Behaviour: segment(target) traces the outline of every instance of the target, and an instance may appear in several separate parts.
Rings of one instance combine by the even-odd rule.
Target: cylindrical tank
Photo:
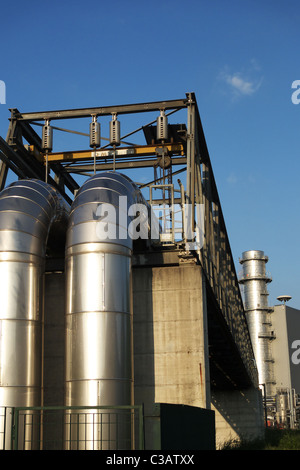
[[[89,135],[90,139],[90,147],[95,148],[100,147],[101,141],[101,131],[100,124],[97,120],[96,116],[93,116],[92,122],[90,124],[90,131]]]
[[[65,207],[60,197],[54,188],[41,181],[33,180],[25,180],[14,183],[2,191],[0,195],[0,297],[1,301],[0,322],[0,407],[32,407],[41,405],[41,365],[43,294],[43,281],[46,246],[51,227],[55,223],[66,221]],[[33,435],[32,426],[27,426],[28,432]]]
[[[272,310],[268,305],[268,295],[267,284],[272,281],[270,277],[266,272],[266,265],[268,258],[263,251],[257,250],[250,250],[242,253],[240,260],[243,269],[239,281],[243,286],[244,306],[250,335],[252,343],[257,366],[260,384],[264,384],[267,396],[273,395],[273,384],[274,380],[273,373],[271,345],[271,341],[274,337],[271,327],[270,313]]]
[[[110,122],[110,144],[113,145],[119,146],[120,144],[120,122],[118,121],[116,116],[114,115],[111,121]]]
[[[42,147],[44,150],[51,151],[53,146],[53,129],[49,123],[48,120],[43,127],[42,130]]]
[[[113,406],[132,405],[133,378],[132,373],[132,356],[131,264],[132,242],[126,231],[130,220],[126,208],[135,203],[142,197],[137,187],[124,176],[113,171],[92,176],[80,189],[71,208],[66,247],[66,287],[67,291],[66,320],[66,406]],[[104,420],[109,420],[109,411],[100,413],[96,410],[86,410],[85,424],[68,426],[66,437],[70,448],[99,449],[126,448],[130,443],[130,419],[127,424],[125,414],[115,411],[113,420],[109,423]],[[100,216],[101,207],[110,211],[107,238],[99,224],[103,222]],[[126,198],[126,206],[123,211],[120,206],[120,197]],[[82,448],[74,442],[74,432],[77,440],[82,442]],[[121,224],[122,238],[118,236]],[[70,413],[70,423],[72,423],[72,413]]]
[[[167,140],[168,136],[168,119],[163,110],[161,110],[160,115],[157,119],[157,140]]]

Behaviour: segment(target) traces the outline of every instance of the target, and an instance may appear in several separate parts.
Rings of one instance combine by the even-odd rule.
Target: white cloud
[[[229,85],[233,87],[234,90],[243,95],[251,95],[256,92],[260,85],[261,84],[256,84],[253,82],[243,78],[237,74],[236,75],[228,76],[226,77],[226,81]]]
[[[230,91],[232,92],[234,97],[243,96],[248,96],[252,95],[257,92],[260,87],[262,83],[262,78],[252,77],[257,74],[258,68],[256,65],[255,68],[252,60],[251,62],[251,66],[249,70],[245,72],[238,72],[230,73],[227,67],[221,72],[220,77],[228,86]]]
[[[227,181],[227,183],[230,184],[235,184],[237,182],[237,178],[236,174],[232,172],[229,176],[228,174]]]

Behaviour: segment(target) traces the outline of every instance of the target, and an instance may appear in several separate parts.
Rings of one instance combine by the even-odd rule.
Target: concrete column
[[[45,275],[44,319],[43,366],[43,406],[64,406],[64,378],[65,356],[65,288],[64,273],[60,272],[53,272]],[[61,412],[49,412],[44,413],[43,446],[43,450],[61,450],[63,441],[63,416]]]
[[[46,273],[45,278],[44,317],[44,344],[43,367],[43,406],[64,406],[64,385],[65,339],[65,288],[64,273]]]
[[[234,441],[238,441],[242,438],[248,440],[263,438],[265,430],[264,423],[264,416],[262,396],[260,389],[252,387],[245,390],[230,390],[212,391],[212,408],[215,412],[216,432],[216,448],[219,449],[226,443]]]
[[[134,387],[136,404],[144,403],[146,420],[146,446],[147,444],[147,434],[155,417],[155,403],[181,404],[210,409],[210,388],[207,338],[206,299],[201,267],[193,264],[186,265],[167,267],[141,267],[133,269],[133,330],[134,352]]]

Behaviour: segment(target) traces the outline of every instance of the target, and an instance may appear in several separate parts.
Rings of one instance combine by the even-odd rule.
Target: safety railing
[[[0,408],[0,449],[6,450],[119,450],[144,449],[144,418],[142,404],[133,406],[53,407],[30,407]]]

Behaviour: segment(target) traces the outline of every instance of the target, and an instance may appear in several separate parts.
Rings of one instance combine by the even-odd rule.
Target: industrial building
[[[272,350],[274,362],[274,373],[276,381],[276,393],[274,400],[268,404],[268,425],[294,429],[299,429],[300,425],[300,362],[299,358],[300,340],[300,310],[287,306],[285,302],[279,305],[275,305],[272,320],[274,331],[275,339],[272,343]]]
[[[217,449],[226,441],[242,437],[262,437],[264,432],[264,408],[253,348],[237,275],[195,95],[188,92],[182,99],[92,108],[27,113],[12,109],[6,140],[0,137],[0,272],[1,279],[0,340],[0,447],[7,449],[70,449],[74,450],[141,449]],[[84,138],[84,149],[55,149],[55,133],[68,132],[75,138]],[[75,122],[83,123],[81,131],[59,126],[58,121]],[[139,117],[139,126],[132,130],[132,114]],[[12,173],[15,180],[10,184],[9,177]]]
[[[292,298],[286,294],[276,298],[283,303],[281,305],[269,306],[268,299],[268,284],[272,281],[272,277],[266,270],[266,265],[268,258],[263,251],[255,250],[250,250],[243,253],[240,259],[242,270],[239,277],[239,281],[242,287],[243,299],[257,366],[260,386],[263,390],[266,426],[293,429],[299,429],[300,423],[300,342],[299,338],[300,326],[300,311],[285,305]]]

